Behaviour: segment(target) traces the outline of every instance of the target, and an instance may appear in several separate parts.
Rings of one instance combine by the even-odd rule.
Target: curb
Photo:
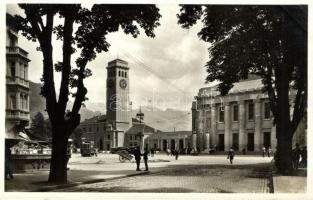
[[[131,177],[136,176],[145,175],[155,173],[159,173],[157,172],[144,171],[144,172],[132,174],[115,177],[107,178],[97,179],[85,181],[72,183],[64,184],[61,185],[49,186],[42,188],[34,190],[29,191],[32,192],[47,192],[52,191],[58,189],[63,189],[77,186],[87,184],[98,183],[103,182],[120,179],[123,178]]]

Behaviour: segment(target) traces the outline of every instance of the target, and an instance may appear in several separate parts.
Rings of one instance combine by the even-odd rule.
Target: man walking
[[[139,146],[136,146],[135,150],[134,151],[134,156],[136,161],[136,165],[137,165],[136,171],[142,171],[140,169],[140,165],[141,155],[142,155],[140,151]]]
[[[230,164],[233,164],[233,161],[235,153],[233,148],[231,147],[228,153],[227,159],[228,158],[230,160]]]
[[[145,165],[145,171],[148,171],[148,152],[147,148],[145,148],[143,156],[144,161]]]

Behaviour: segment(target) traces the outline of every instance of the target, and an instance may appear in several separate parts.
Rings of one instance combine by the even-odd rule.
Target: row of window
[[[9,103],[8,107],[11,109],[16,109],[27,110],[29,109],[28,104],[28,95],[23,93],[20,93],[19,100],[19,108],[17,105],[18,102],[17,101],[16,94],[13,94],[9,95]]]
[[[19,68],[20,72],[19,73],[19,77],[20,77],[26,80],[28,79],[28,66],[25,64],[20,63]],[[16,77],[17,75],[16,67],[15,65],[16,63],[12,61],[11,63],[10,61],[10,76],[12,77]]]
[[[118,70],[118,76],[121,77],[127,78],[127,72],[126,71]],[[108,77],[115,77],[116,75],[116,71],[114,70],[112,70],[108,72]]]
[[[236,104],[232,106],[232,121],[236,121],[235,122],[239,120],[239,106],[240,105]],[[264,105],[264,119],[270,119],[271,117],[271,112],[269,102],[265,102]],[[249,103],[248,106],[248,120],[253,121],[254,119],[254,105],[253,103]],[[224,107],[220,107],[219,112],[219,122],[224,122]]]

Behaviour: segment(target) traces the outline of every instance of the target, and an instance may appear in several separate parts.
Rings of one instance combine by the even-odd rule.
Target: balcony
[[[19,85],[24,87],[29,88],[29,81],[24,79],[20,77],[15,76],[15,77],[10,76],[6,76],[6,84],[9,85]]]
[[[14,55],[20,56],[28,61],[31,61],[28,58],[28,52],[19,47],[15,46],[16,47],[12,46],[7,46],[6,49],[6,54],[12,56],[16,56]]]
[[[6,119],[15,120],[22,120],[29,121],[30,119],[30,115],[28,111],[25,111],[17,109],[6,109]]]

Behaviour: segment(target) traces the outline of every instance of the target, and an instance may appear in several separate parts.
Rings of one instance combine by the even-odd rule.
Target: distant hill
[[[42,96],[40,94],[42,84],[38,83],[35,83],[30,81],[30,114],[31,118],[35,116],[38,112],[40,112],[45,116],[43,117],[48,118],[48,115],[46,111],[45,110],[45,98]],[[99,111],[92,111],[86,108],[82,107],[81,108],[80,112],[81,116],[81,121],[101,114],[101,112]],[[68,103],[68,108],[70,108],[73,104],[70,100]]]
[[[180,131],[184,130],[185,131],[191,130],[191,111],[182,111],[171,109],[162,110],[157,108],[145,107],[141,107],[141,109],[144,114],[144,122],[153,127],[162,131],[174,131],[172,130]],[[30,114],[33,118],[39,111],[43,114],[45,118],[48,118],[47,112],[45,110],[45,99],[40,94],[41,83],[35,83],[30,81]],[[100,102],[94,102],[86,101],[86,107],[82,107],[80,111],[81,117],[81,121],[97,116],[101,114],[105,114],[105,104]],[[132,116],[135,117],[138,112],[138,108],[132,111]],[[73,103],[69,101],[68,105],[69,109]]]
[[[191,131],[191,121],[192,123],[191,111],[183,111],[171,109],[162,110],[158,109],[153,109],[145,107],[141,107],[141,110],[144,114],[144,122],[148,124],[153,127],[162,131],[173,131],[175,127],[176,132],[177,131]],[[138,109],[132,111],[132,116],[135,117],[138,112]]]

